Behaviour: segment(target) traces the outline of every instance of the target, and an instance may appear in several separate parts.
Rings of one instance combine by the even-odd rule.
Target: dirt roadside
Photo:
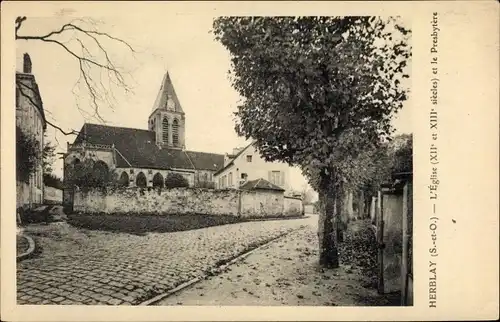
[[[323,270],[318,265],[318,246],[315,225],[309,225],[304,229],[294,232],[255,251],[242,261],[230,266],[228,270],[216,276],[212,276],[174,294],[155,305],[251,305],[274,306],[288,305],[293,306],[364,306],[395,305],[395,299],[379,296],[373,287],[373,283],[367,276],[363,276],[361,269],[352,265],[343,265],[339,268],[334,270]]]

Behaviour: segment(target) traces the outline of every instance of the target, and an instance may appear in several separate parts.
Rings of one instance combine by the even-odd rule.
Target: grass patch
[[[197,214],[187,215],[163,215],[141,214],[70,214],[68,218],[67,222],[73,226],[86,229],[126,233],[138,235],[143,235],[150,232],[155,232],[160,233],[182,231],[197,229],[240,222],[242,221],[240,218],[232,216],[218,216]]]
[[[21,219],[22,225],[38,223],[48,223],[52,221],[53,219],[50,213],[50,210],[54,207],[52,206],[49,206],[45,207],[41,207],[34,209],[25,209],[27,210],[19,209],[17,210],[19,214]]]

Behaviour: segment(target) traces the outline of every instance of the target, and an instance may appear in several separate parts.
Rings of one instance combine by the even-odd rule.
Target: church
[[[209,187],[214,185],[213,174],[224,166],[224,155],[186,150],[185,143],[185,124],[186,118],[169,76],[167,72],[163,80],[148,121],[148,130],[85,123],[82,127],[73,144],[68,144],[66,154],[64,158],[64,176],[67,177],[69,166],[90,158],[96,161],[95,165],[110,170],[114,170],[118,177],[121,186],[154,187],[162,187],[169,172],[175,172],[184,176],[191,186]]]
[[[267,162],[262,159],[252,143],[244,148],[235,148],[232,153],[220,154],[190,151],[185,148],[185,131],[186,117],[175,91],[168,71],[164,77],[158,94],[148,120],[148,130],[84,123],[73,144],[68,143],[67,152],[64,157],[64,177],[67,179],[73,166],[86,159],[94,159],[94,171],[111,171],[115,173],[119,184],[125,187],[163,187],[168,173],[173,172],[180,174],[186,178],[190,186],[208,188],[238,188],[250,180],[265,179],[284,190],[288,190],[288,166],[282,163]]]

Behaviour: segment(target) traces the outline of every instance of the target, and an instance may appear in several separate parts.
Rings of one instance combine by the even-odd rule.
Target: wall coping
[[[287,196],[283,196],[288,199],[293,199],[302,201],[303,200],[299,197]]]

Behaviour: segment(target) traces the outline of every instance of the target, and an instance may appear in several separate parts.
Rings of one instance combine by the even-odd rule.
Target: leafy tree
[[[61,179],[55,175],[51,173],[44,173],[43,180],[45,186],[51,187],[59,189],[63,189],[63,183]]]
[[[179,173],[169,172],[165,180],[165,187],[168,189],[182,187],[189,187],[189,183],[187,179]]]
[[[390,121],[393,114],[402,107],[407,91],[402,85],[403,78],[408,77],[404,72],[410,55],[408,40],[409,30],[402,27],[396,18],[384,19],[373,17],[220,17],[214,20],[213,29],[215,37],[231,53],[233,86],[244,99],[236,112],[236,132],[243,137],[255,139],[260,154],[268,161],[283,161],[293,165],[299,165],[307,176],[312,187],[318,191],[322,207],[319,226],[320,248],[320,264],[331,267],[338,267],[337,234],[334,225],[340,218],[333,218],[334,202],[344,185],[352,184],[356,180],[349,168],[354,160],[365,151],[378,146],[393,133]]]
[[[65,179],[65,183],[70,186],[75,186],[83,190],[87,190],[97,188],[103,188],[117,185],[118,183],[116,173],[112,170],[110,170],[104,162],[86,158],[84,161],[67,165]]]
[[[391,167],[391,173],[412,172],[413,170],[413,134],[403,134],[398,136],[391,142],[392,154],[391,156],[393,160]]]
[[[17,180],[27,183],[29,182],[30,175],[35,172],[42,159],[42,156],[39,150],[39,143],[34,137],[24,133],[22,129],[18,126],[16,126],[16,172]]]
[[[43,171],[48,174],[52,173],[53,169],[52,167],[55,161],[56,157],[56,152],[55,154],[56,146],[52,144],[47,140],[43,140],[47,143],[44,146],[42,153],[43,157]]]

